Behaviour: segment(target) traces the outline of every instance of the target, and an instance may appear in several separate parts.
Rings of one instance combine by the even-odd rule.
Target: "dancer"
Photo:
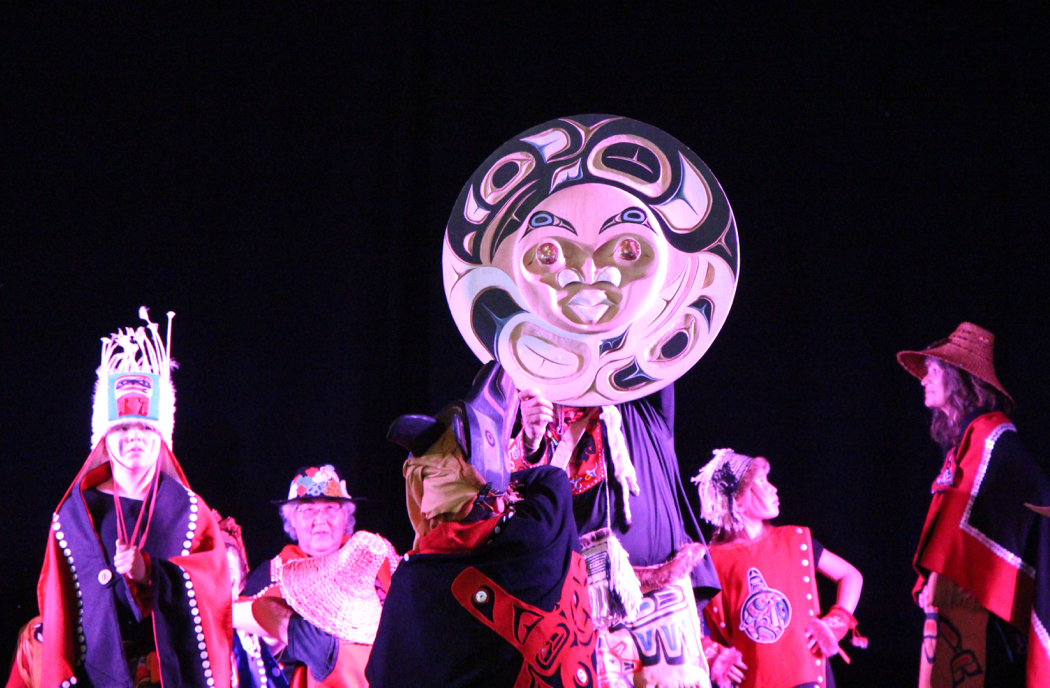
[[[674,393],[670,385],[704,355],[726,321],[734,297],[740,256],[735,221],[728,199],[712,173],[694,152],[666,133],[642,122],[608,115],[583,115],[553,120],[527,130],[495,150],[464,185],[448,221],[443,252],[445,287],[450,310],[465,340],[481,361],[498,360],[521,390],[521,431],[511,452],[517,469],[549,464],[566,470],[573,488],[573,510],[591,568],[589,592],[596,623],[604,629],[600,644],[602,681],[619,686],[709,686],[697,610],[719,587],[682,485],[674,445]]]
[[[233,642],[233,653],[231,661],[231,688],[287,688],[288,683],[279,664],[274,658],[267,643],[261,640],[259,636],[238,628],[234,633]],[[230,573],[232,599],[236,602],[242,592],[249,568],[241,528],[232,517],[222,518],[217,511],[213,510],[213,515],[219,526],[225,546]]]
[[[944,463],[931,488],[932,499],[914,560],[919,577],[914,590],[915,600],[927,615],[920,664],[919,687],[1050,686],[1050,650],[1046,628],[1050,625],[1050,522],[1025,508],[1024,504],[1050,505],[1050,483],[1043,469],[1029,456],[1008,416],[1015,403],[996,376],[993,360],[994,334],[965,321],[948,337],[922,350],[898,352],[897,361],[923,384],[926,407],[932,411],[931,435],[945,453]]]
[[[41,663],[42,627],[41,618],[38,614],[19,630],[16,652],[10,675],[4,688],[40,688],[42,668]]]
[[[291,675],[290,684],[293,688],[318,686],[356,688],[367,686],[364,671],[372,647],[390,578],[399,560],[393,546],[380,535],[364,531],[354,531],[356,502],[361,500],[348,495],[345,479],[333,465],[301,467],[291,482],[286,500],[279,501],[286,532],[296,543],[287,545],[278,556],[250,573],[242,595],[251,599],[234,604],[234,627],[268,638],[274,652]]]
[[[723,589],[703,611],[711,636],[705,643],[705,651],[712,664],[712,676],[720,688],[736,684],[746,688],[821,688],[835,684],[827,659],[839,653],[848,660],[837,644],[852,629],[854,644],[865,648],[866,640],[857,635],[854,613],[864,581],[857,569],[813,540],[808,528],[796,526],[773,527],[769,522],[779,514],[778,490],[767,480],[770,466],[766,458],[741,455],[721,448],[693,481],[698,484],[703,519],[717,527],[709,550]],[[816,571],[837,583],[836,604],[821,618],[816,582]]]
[[[388,436],[411,452],[404,465],[408,513],[416,533],[415,543],[394,574],[367,673],[372,688],[487,686],[595,686],[597,676],[594,656],[595,634],[586,590],[586,572],[571,511],[571,494],[565,472],[548,466],[509,474],[505,450],[516,412],[516,389],[497,363],[484,367],[466,401],[451,405],[436,418],[405,415],[395,421]]]
[[[172,313],[168,313],[168,337],[165,343],[144,307],[138,312],[148,326],[124,330],[104,339],[92,420],[92,451],[53,515],[52,529],[38,587],[38,600],[42,616],[42,686],[90,685],[111,687],[172,686],[230,686],[230,599],[228,569],[222,539],[209,507],[191,489],[171,449],[175,398],[171,377],[170,338]]]
[[[632,686],[638,673],[646,685],[709,686],[707,667],[703,655],[696,599],[706,602],[720,587],[683,487],[674,450],[674,388],[669,386],[648,397],[605,408],[578,408],[552,404],[533,389],[521,394],[522,433],[518,437],[515,467],[554,464],[568,473],[573,490],[573,510],[587,553],[605,558],[607,574],[592,576],[591,599],[597,623],[603,627],[602,670],[610,686]]]

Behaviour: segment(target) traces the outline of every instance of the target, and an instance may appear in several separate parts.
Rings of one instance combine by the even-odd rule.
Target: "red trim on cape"
[[[5,688],[32,688],[24,682],[16,664],[15,666],[12,666],[12,670]]]
[[[232,603],[225,544],[220,530],[211,510],[198,495],[198,524],[189,555],[172,557],[169,561],[190,574],[193,584],[212,670],[216,687],[226,685],[231,675],[232,633]]]
[[[493,530],[499,522],[499,518],[491,518],[467,524],[459,522],[443,522],[420,539],[417,549],[411,553],[415,554],[457,554],[469,552],[474,550],[488,540]]]
[[[309,555],[295,542],[284,547],[278,555],[282,563],[286,563],[293,560],[300,559],[309,558]]]
[[[573,551],[559,600],[550,613],[516,598],[475,567],[469,567],[459,574],[453,582],[451,592],[460,605],[478,621],[498,634],[522,655],[523,663],[513,688],[547,685],[575,686],[583,684],[577,670],[594,673],[594,655],[598,634],[591,620],[590,598],[587,593],[587,566],[581,554]]]
[[[982,606],[1025,633],[1029,631],[1035,591],[1034,580],[1029,574],[999,556],[988,546],[962,528],[965,513],[975,487],[975,483],[985,451],[985,442],[996,429],[1011,422],[1003,413],[995,412],[977,417],[966,430],[956,452],[957,462],[955,485],[933,495],[914,561],[919,577],[914,593],[918,593],[925,584],[927,571],[934,571],[942,574],[973,595]]]
[[[43,655],[41,685],[58,686],[74,676],[76,646],[74,639],[78,614],[74,582],[53,533],[49,528],[46,552],[37,588],[38,604],[41,616],[49,622],[44,628],[44,641],[41,651]]]

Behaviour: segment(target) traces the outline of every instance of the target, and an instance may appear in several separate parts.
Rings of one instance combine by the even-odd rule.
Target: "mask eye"
[[[613,226],[626,223],[642,225],[652,230],[652,227],[644,210],[636,207],[630,207],[604,221],[598,233],[603,232]]]
[[[529,221],[529,227],[536,228],[550,226],[555,224],[555,218],[551,213],[544,211],[540,211],[532,216]]]
[[[617,257],[623,260],[632,262],[637,260],[641,255],[641,247],[638,241],[632,238],[625,238],[616,246],[616,253]]]
[[[578,234],[570,222],[551,213],[546,211],[538,211],[528,218],[525,234],[537,229],[555,227],[561,228],[572,234]]]
[[[558,262],[560,257],[560,251],[557,244],[553,242],[544,242],[537,247],[536,252],[536,259],[541,265],[550,266]]]
[[[646,222],[646,215],[641,209],[635,208],[629,208],[620,215],[623,222],[641,224]]]

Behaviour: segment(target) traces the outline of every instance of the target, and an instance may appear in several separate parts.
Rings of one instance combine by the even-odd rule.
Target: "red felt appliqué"
[[[597,634],[592,623],[586,584],[586,570],[583,558],[575,553],[562,589],[561,599],[549,613],[514,597],[477,569],[471,567],[462,572],[452,584],[452,593],[460,604],[478,620],[499,634],[521,652],[524,662],[514,688],[555,685],[584,687],[594,685],[595,675],[594,652]]]

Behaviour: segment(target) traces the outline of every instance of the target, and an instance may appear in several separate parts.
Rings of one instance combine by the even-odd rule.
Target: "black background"
[[[34,591],[51,512],[89,451],[91,395],[101,336],[137,322],[138,305],[176,312],[173,340],[179,406],[173,447],[194,487],[209,504],[243,522],[252,565],[276,553],[284,539],[271,499],[281,497],[298,465],[332,462],[349,470],[351,491],[371,498],[359,511],[358,526],[383,533],[403,552],[410,544],[398,450],[383,440],[388,423],[402,412],[432,412],[465,392],[477,366],[447,311],[440,277],[440,244],[450,208],[472,170],[511,135],[555,117],[590,112],[622,114],[660,127],[694,149],[720,179],[738,218],[743,266],[733,311],[709,353],[677,385],[677,447],[683,476],[692,476],[718,446],[770,457],[786,523],[801,523],[866,575],[857,616],[872,645],[836,671],[841,686],[907,685],[916,677],[921,615],[910,601],[911,560],[940,456],[929,439],[920,386],[893,359],[898,349],[923,347],[968,319],[996,332],[998,375],[1021,405],[1014,419],[1033,454],[1044,458],[1050,448],[1047,253],[1048,20],[1042,2],[969,10],[954,5],[826,3],[752,9],[745,3],[555,5],[399,3],[151,3],[121,7],[82,1],[59,12],[49,2],[4,7],[0,29],[0,454],[2,466],[1,654],[13,651],[16,628],[35,613]]]

